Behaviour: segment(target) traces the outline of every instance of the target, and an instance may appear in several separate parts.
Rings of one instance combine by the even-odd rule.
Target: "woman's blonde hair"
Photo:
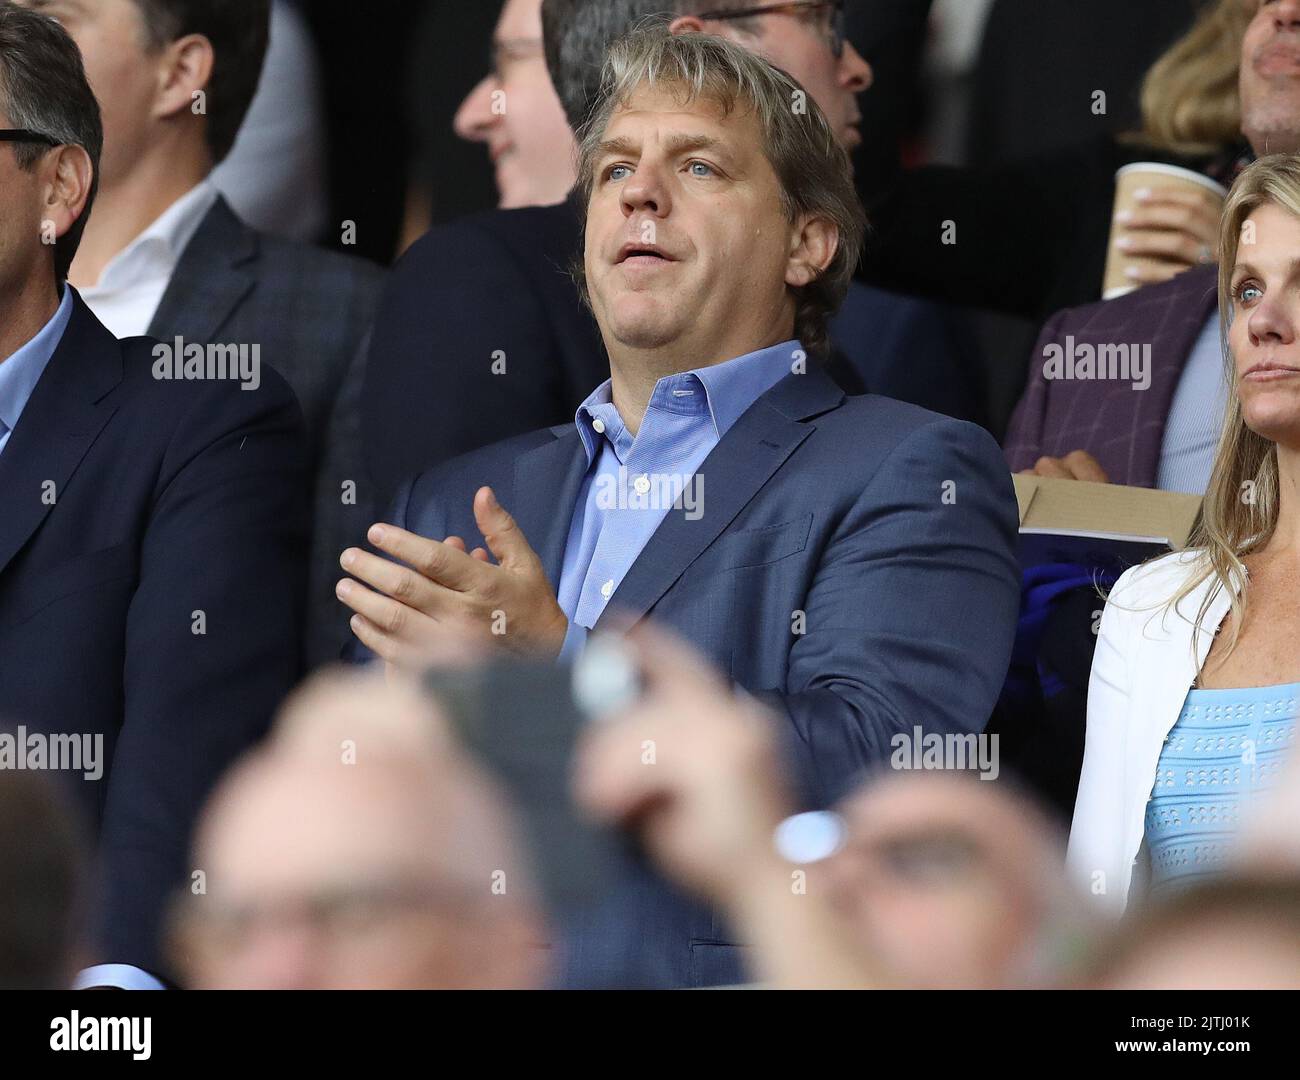
[[[1146,74],[1141,91],[1142,130],[1132,138],[1152,146],[1188,156],[1218,153],[1241,140],[1241,113],[1238,82],[1242,45],[1246,29],[1258,9],[1260,0],[1218,0],[1200,13],[1191,29],[1162,55]]]
[[[1228,395],[1224,423],[1198,523],[1188,545],[1198,550],[1191,567],[1191,577],[1169,604],[1173,607],[1211,576],[1217,584],[1205,597],[1195,621],[1198,632],[1217,590],[1225,589],[1231,601],[1233,628],[1225,649],[1230,652],[1236,643],[1246,608],[1246,569],[1242,558],[1266,546],[1278,522],[1279,484],[1276,444],[1249,428],[1243,416],[1234,359],[1228,345],[1228,330],[1233,318],[1232,279],[1240,245],[1254,243],[1253,228],[1247,230],[1247,219],[1263,205],[1275,205],[1300,220],[1300,155],[1280,154],[1260,158],[1240,173],[1229,194],[1221,220],[1218,291],[1220,322]]]

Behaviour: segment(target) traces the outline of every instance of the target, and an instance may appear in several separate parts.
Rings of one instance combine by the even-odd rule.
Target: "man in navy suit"
[[[0,755],[0,767],[47,767],[72,785],[98,840],[99,883],[90,907],[92,968],[79,984],[155,988],[165,970],[157,938],[171,890],[203,883],[186,856],[192,820],[215,777],[259,736],[296,677],[307,523],[301,410],[285,381],[246,352],[232,356],[139,338],[117,341],[65,280],[91,206],[103,140],[100,114],[74,43],[55,21],[0,0],[0,701],[0,709],[22,735]]]
[[[580,240],[582,207],[575,191],[562,203],[481,212],[437,227],[413,244],[389,277],[374,327],[360,401],[366,466],[383,506],[406,478],[468,451],[566,419],[592,386],[610,375],[600,336],[568,273]],[[788,71],[833,121],[836,138],[849,149],[860,142],[858,99],[871,83],[871,70],[850,43],[836,37],[834,4],[782,9],[736,20],[729,12],[757,5],[737,0],[547,0],[542,10],[547,68],[569,121],[575,131],[591,110],[602,60],[610,43],[646,18],[669,11],[675,32],[701,31],[728,37]],[[965,340],[956,314],[933,303],[853,283],[831,327],[832,354],[827,368],[849,393],[877,392],[978,423],[985,417],[978,354]],[[538,145],[521,146],[512,138],[511,111],[488,137],[503,185],[532,169]],[[571,141],[553,146],[553,157],[572,154]]]
[[[372,319],[382,274],[372,263],[260,232],[239,218],[223,195],[213,170],[231,153],[263,75],[271,20],[269,0],[22,0],[24,5],[58,19],[76,43],[103,114],[106,146],[94,214],[68,277],[97,318],[118,338],[141,336],[206,344],[258,343],[261,357],[289,382],[303,411],[313,512],[308,612],[301,645],[308,666],[335,660],[350,636],[332,593],[338,550],[359,538],[383,502],[374,502],[361,474],[360,434],[356,406],[364,365],[363,341]],[[299,122],[289,114],[276,120],[287,129]],[[265,81],[285,77],[269,69]]]
[[[571,424],[548,428],[462,456],[403,485],[389,522],[372,528],[369,538],[388,558],[349,548],[341,563],[356,579],[338,584],[360,641],[389,663],[418,665],[450,637],[512,652],[567,659],[581,651],[589,631],[650,616],[691,642],[739,686],[767,701],[776,716],[794,785],[808,806],[825,806],[846,792],[866,768],[888,760],[896,734],[981,731],[1005,674],[1018,606],[1015,499],[996,443],[980,428],[881,397],[847,397],[806,355],[825,340],[827,318],[845,294],[865,228],[846,156],[820,109],[789,110],[797,84],[765,61],[718,37],[653,29],[632,35],[610,53],[610,84],[583,145],[579,174],[586,208],[584,284],[610,356],[612,377],[587,396]],[[630,886],[611,923],[588,926],[569,955],[571,980],[592,984],[697,985],[739,977],[735,948],[712,918],[645,878]],[[691,84],[716,88],[689,96]]]

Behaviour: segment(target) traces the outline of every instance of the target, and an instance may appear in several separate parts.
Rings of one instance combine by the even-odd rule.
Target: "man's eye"
[[[692,161],[689,166],[691,170],[693,170],[693,175],[700,176],[706,176],[715,174],[713,168],[708,164],[701,161]],[[699,172],[694,170],[704,170],[704,172]]]
[[[618,179],[626,178],[620,174],[620,170],[630,170],[629,166],[621,164],[618,164],[608,167],[605,174],[607,180]]]

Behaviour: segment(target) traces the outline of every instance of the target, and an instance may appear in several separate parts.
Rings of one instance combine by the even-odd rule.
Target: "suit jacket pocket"
[[[114,581],[134,579],[137,573],[134,545],[125,543],[76,556],[39,572],[28,571],[8,589],[0,610],[0,627],[16,626],[33,617],[51,604],[89,589]]]
[[[801,552],[806,548],[814,515],[809,513],[786,522],[724,534],[712,546],[709,553],[710,568],[722,571],[771,564]]]

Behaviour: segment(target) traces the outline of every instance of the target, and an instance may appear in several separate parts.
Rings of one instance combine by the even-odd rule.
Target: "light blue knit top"
[[[1232,849],[1240,812],[1254,796],[1273,785],[1295,740],[1297,716],[1300,712],[1300,682],[1273,686],[1236,689],[1190,690],[1178,719],[1163,745],[1146,814],[1145,834],[1151,861],[1150,895],[1155,899],[1219,872]]]

